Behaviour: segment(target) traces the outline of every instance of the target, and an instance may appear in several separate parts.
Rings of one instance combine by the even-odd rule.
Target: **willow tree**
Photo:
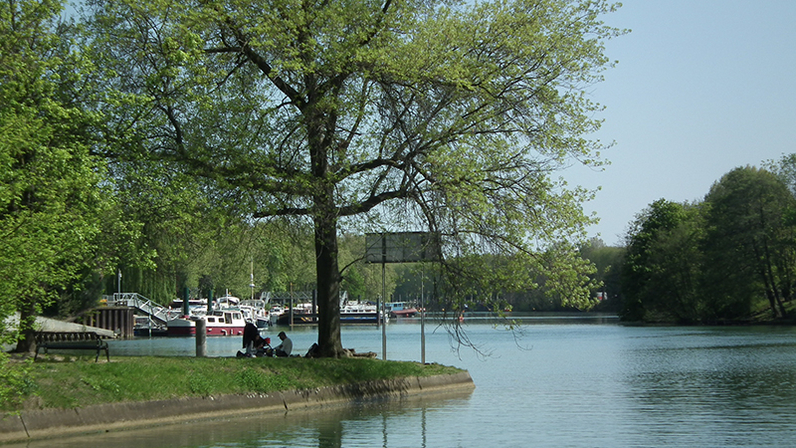
[[[588,221],[579,205],[592,194],[552,176],[557,169],[574,162],[598,166],[601,143],[583,138],[600,127],[594,113],[601,108],[583,94],[611,63],[604,55],[604,41],[620,33],[600,20],[615,7],[605,1],[513,0],[483,2],[362,0],[89,0],[86,4],[99,65],[108,70],[108,89],[118,92],[117,101],[103,106],[106,111],[117,105],[115,119],[108,122],[109,154],[131,160],[165,163],[208,180],[213,188],[230,193],[230,205],[253,219],[283,216],[309,220],[314,225],[319,315],[318,343],[324,356],[341,354],[338,293],[341,280],[337,236],[341,226],[366,224],[380,230],[423,227],[444,235],[446,257],[488,252],[508,252],[528,261],[528,269],[546,266],[574,270],[578,264],[535,259],[535,252],[574,234],[579,235]],[[565,252],[562,259],[577,259],[574,250]]]

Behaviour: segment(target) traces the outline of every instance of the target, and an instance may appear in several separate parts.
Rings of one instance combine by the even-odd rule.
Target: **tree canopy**
[[[658,315],[684,323],[698,321],[706,317],[704,313],[713,311],[705,308],[698,273],[702,270],[701,256],[702,230],[699,207],[689,204],[680,204],[660,199],[641,212],[632,225],[628,235],[627,252],[622,269],[622,288],[627,299],[622,312],[626,320],[655,320]]]
[[[58,1],[5,1],[0,8],[0,302],[3,307],[0,318],[21,311],[23,332],[33,330],[29,319],[55,298],[60,290],[75,281],[83,267],[101,263],[96,257],[96,238],[102,230],[101,215],[112,207],[100,185],[103,172],[102,160],[89,154],[92,140],[90,129],[99,116],[84,109],[79,99],[84,74],[90,65],[85,58],[71,50],[69,28],[57,19],[62,7]]]
[[[107,73],[105,89],[118,94],[102,108],[114,111],[107,121],[107,155],[130,161],[152,161],[200,178],[246,216],[254,219],[282,216],[308,220],[314,226],[319,314],[319,346],[324,356],[340,355],[338,294],[341,280],[337,235],[340,227],[354,225],[380,230],[423,228],[443,235],[446,255],[458,257],[474,253],[526,253],[525,262],[541,271],[553,266],[564,287],[571,288],[570,280],[563,281],[562,268],[577,277],[582,267],[573,249],[554,257],[532,256],[566,238],[580,235],[588,221],[579,205],[591,194],[552,178],[553,172],[572,161],[598,166],[601,144],[583,137],[599,128],[595,113],[601,108],[587,99],[583,90],[598,81],[610,62],[603,53],[605,40],[621,33],[600,21],[615,6],[605,1],[518,0],[477,3],[442,1],[376,2],[368,0],[307,2],[289,0],[209,1],[89,0],[91,40],[99,65]]]
[[[753,297],[766,297],[774,317],[782,317],[787,314],[783,302],[791,299],[794,284],[795,252],[794,238],[796,227],[785,219],[786,211],[796,209],[796,200],[785,185],[770,171],[749,167],[735,169],[726,174],[712,187],[705,200],[710,206],[708,214],[707,255],[714,272],[719,275],[711,281],[711,292],[725,307],[738,307],[746,312]]]
[[[685,323],[708,323],[749,320],[766,309],[775,320],[789,315],[784,303],[793,300],[796,261],[796,222],[789,217],[796,208],[796,200],[786,184],[789,158],[784,158],[779,177],[768,170],[751,167],[741,167],[731,170],[713,185],[703,201],[693,204],[680,204],[664,200],[653,202],[635,221],[628,235],[627,254],[623,265],[622,286],[627,299],[623,311],[625,318],[631,320],[661,320]]]

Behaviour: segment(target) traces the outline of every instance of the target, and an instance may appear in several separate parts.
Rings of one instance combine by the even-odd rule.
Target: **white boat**
[[[379,322],[379,317],[382,315],[376,304],[367,302],[347,301],[341,306],[340,315],[340,320],[341,324],[353,324],[357,323],[378,324]]]
[[[213,309],[235,309],[239,308],[241,301],[238,297],[232,296],[227,294],[213,301]]]
[[[182,316],[167,322],[167,331],[169,336],[192,336],[196,334],[196,322],[201,319],[205,320],[206,324],[206,334],[209,336],[237,336],[242,335],[246,322],[241,311],[230,309],[227,310],[219,309],[203,316]]]
[[[167,330],[165,326],[161,324],[159,324],[148,315],[134,315],[134,336],[163,336],[167,335]]]
[[[252,321],[259,328],[265,328],[271,324],[270,316],[271,312],[266,301],[261,299],[250,299],[248,300],[244,300],[240,302],[240,307],[245,319]]]
[[[378,324],[381,313],[375,304],[364,302],[345,302],[340,309],[340,324]],[[296,305],[293,310],[293,325],[317,324],[317,314],[312,312],[312,307],[309,303]],[[271,317],[272,321],[275,325],[290,325],[289,309],[281,309],[278,314],[272,307]],[[382,320],[387,322],[388,317]]]
[[[193,299],[188,301],[188,308],[191,315],[197,314],[201,314],[205,312],[207,308],[207,300],[203,299]],[[180,315],[183,311],[183,300],[177,299],[172,301],[169,307],[171,314]]]

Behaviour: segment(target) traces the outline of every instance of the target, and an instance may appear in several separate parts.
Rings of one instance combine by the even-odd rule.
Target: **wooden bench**
[[[36,341],[36,353],[33,360],[37,358],[40,349],[43,349],[45,354],[51,349],[70,350],[96,350],[96,355],[95,362],[98,362],[101,351],[105,351],[108,362],[110,361],[109,356],[109,348],[107,342],[102,339],[97,333],[91,332],[54,332],[44,331],[42,332],[37,332],[35,337]]]

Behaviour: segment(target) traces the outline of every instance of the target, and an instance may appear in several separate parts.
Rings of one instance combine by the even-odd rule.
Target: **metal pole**
[[[251,265],[250,277],[251,297],[252,302],[254,299],[254,290],[255,286],[253,272],[253,258],[252,256]]]
[[[424,290],[424,268],[421,272],[421,304],[420,302],[421,310],[420,309],[421,317],[421,363],[425,365],[425,338],[424,325],[425,313]]]
[[[190,290],[188,287],[184,287],[183,294],[183,307],[182,305],[184,315],[187,316],[190,314],[189,303],[190,294]]]
[[[382,329],[382,346],[383,360],[387,360],[387,350],[386,327],[386,319],[385,308],[386,294],[385,273],[385,269],[386,263],[382,263],[382,292],[381,309]]]

